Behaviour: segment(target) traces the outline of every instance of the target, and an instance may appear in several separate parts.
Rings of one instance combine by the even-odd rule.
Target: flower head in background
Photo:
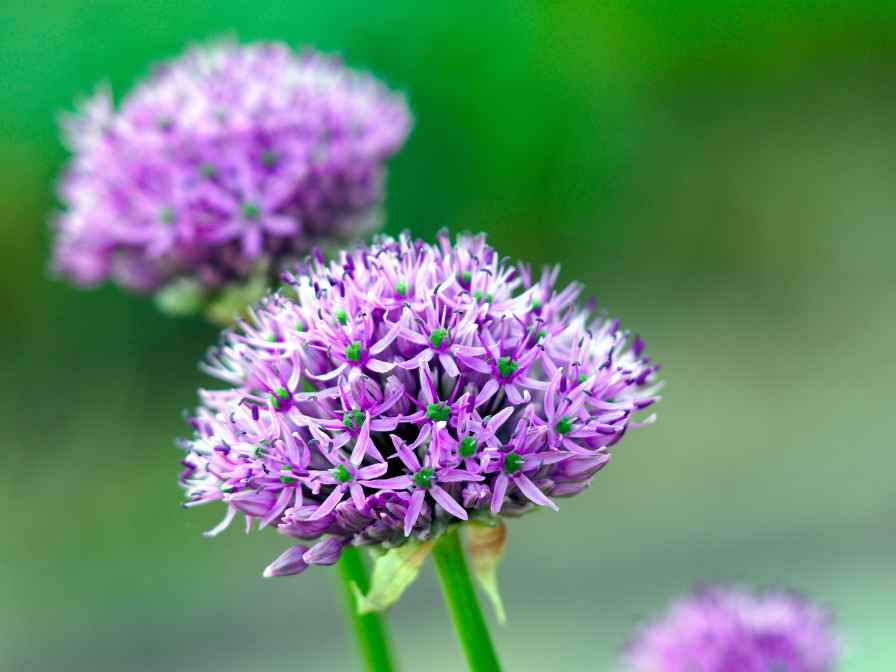
[[[757,595],[729,588],[715,587],[700,591],[677,602],[660,619],[644,628],[629,645],[626,654],[627,669],[637,672],[830,672],[836,663],[838,647],[828,612],[792,593],[772,592]]]
[[[226,335],[207,361],[207,371],[227,383],[226,389],[201,392],[201,405],[192,420],[195,436],[185,442],[183,482],[190,506],[221,500],[228,514],[212,535],[226,527],[236,514],[299,540],[323,539],[315,547],[295,546],[268,568],[267,575],[294,574],[312,564],[334,563],[344,544],[400,547],[410,540],[429,541],[454,522],[518,515],[536,507],[556,509],[555,499],[580,493],[610,458],[609,451],[629,430],[653,419],[635,417],[657,400],[656,366],[644,353],[644,343],[621,330],[618,323],[577,304],[579,286],[556,287],[556,267],[534,278],[527,266],[509,264],[479,236],[463,235],[454,243],[443,233],[435,246],[411,239],[382,237],[327,264],[318,256],[294,275],[285,273],[286,288],[259,303],[250,320]]]
[[[73,155],[59,189],[64,208],[55,221],[55,271],[84,286],[110,280],[139,292],[152,293],[162,288],[192,288],[199,301],[262,272],[274,272],[288,260],[303,258],[313,247],[343,244],[377,227],[384,188],[385,162],[402,147],[411,125],[410,115],[403,96],[391,93],[373,77],[345,68],[338,60],[309,52],[297,53],[277,43],[241,45],[226,41],[193,48],[174,60],[161,64],[115,107],[110,91],[101,89],[64,123],[65,136]]]

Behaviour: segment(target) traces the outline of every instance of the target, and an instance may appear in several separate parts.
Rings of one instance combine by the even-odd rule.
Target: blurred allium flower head
[[[637,672],[829,672],[834,668],[839,648],[828,612],[792,593],[782,592],[754,594],[724,587],[713,587],[700,591],[677,602],[660,619],[643,629],[629,645],[626,654],[627,669]]]
[[[310,549],[299,544],[266,569],[266,575],[298,573],[309,565],[335,563],[344,544],[394,546],[433,538],[450,524],[474,518],[494,522],[497,516],[515,516],[537,507],[556,509],[555,500],[580,493],[610,458],[609,450],[630,430],[654,419],[635,417],[657,400],[656,366],[644,353],[644,344],[609,319],[577,304],[579,286],[556,287],[558,269],[551,267],[535,278],[527,266],[509,264],[479,236],[463,235],[454,243],[443,233],[437,243],[382,237],[327,264],[318,255],[295,275],[285,274],[286,288],[262,301],[252,312],[252,318],[225,336],[206,364],[207,371],[228,384],[223,390],[202,391],[181,476],[191,506],[221,500],[227,507],[226,519],[210,533],[219,533],[240,512],[249,529],[253,521],[300,540],[324,539]]]
[[[59,189],[64,208],[56,220],[55,270],[79,284],[94,285],[109,279],[134,290],[150,293],[171,282],[189,283],[208,295],[228,283],[243,281],[259,269],[275,269],[286,260],[302,258],[316,245],[345,243],[377,226],[387,159],[400,149],[412,123],[404,98],[390,92],[372,77],[345,68],[338,60],[309,51],[298,53],[279,43],[245,44],[223,41],[193,48],[175,59],[160,65],[115,107],[110,91],[102,88],[65,122],[65,137],[73,155]]]

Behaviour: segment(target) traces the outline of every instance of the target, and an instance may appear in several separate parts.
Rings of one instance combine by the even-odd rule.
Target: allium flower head
[[[629,646],[626,655],[628,668],[634,672],[831,672],[836,662],[838,648],[828,612],[791,593],[777,592],[756,595],[725,587],[714,587],[701,591],[674,604],[666,614],[643,630]]]
[[[536,507],[557,508],[554,499],[579,494],[609,459],[609,449],[630,429],[653,419],[635,420],[636,415],[656,401],[655,366],[644,354],[644,345],[610,320],[576,304],[579,286],[556,287],[558,268],[548,269],[537,279],[525,265],[508,264],[479,236],[463,235],[453,244],[444,233],[435,244],[383,237],[328,264],[316,257],[294,275],[285,273],[286,288],[262,301],[236,331],[226,332],[221,346],[210,355],[206,370],[227,383],[226,389],[201,392],[202,403],[192,421],[196,436],[187,441],[182,478],[191,506],[219,500],[227,505],[228,514],[216,534],[238,513],[300,540],[325,539],[297,560],[294,548],[267,570],[269,574],[298,572],[310,564],[334,561],[343,544],[397,546],[409,539],[428,540],[455,521],[517,515]]]
[[[82,285],[94,285],[109,279],[136,291],[151,292],[175,280],[191,283],[208,294],[228,283],[242,281],[259,268],[275,269],[287,259],[304,257],[314,246],[351,241],[377,224],[386,160],[402,146],[411,125],[404,97],[390,93],[372,77],[347,69],[336,59],[309,52],[297,53],[278,43],[242,45],[224,41],[194,48],[157,68],[116,106],[108,89],[100,89],[63,127],[73,155],[59,190],[65,208],[56,221],[55,270]]]

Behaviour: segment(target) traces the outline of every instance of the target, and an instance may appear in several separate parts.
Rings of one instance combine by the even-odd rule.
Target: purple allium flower
[[[725,587],[712,587],[698,592],[675,603],[664,616],[641,631],[629,645],[626,654],[627,667],[634,672],[830,672],[836,663],[838,648],[828,612],[792,593],[774,592],[756,595]]]
[[[211,534],[226,527],[238,511],[261,526],[276,525],[280,532],[300,540],[325,539],[327,561],[346,544],[396,546],[410,538],[428,540],[456,521],[524,513],[536,506],[556,508],[553,499],[580,493],[609,459],[609,449],[631,428],[653,420],[634,417],[657,400],[656,365],[643,355],[643,343],[620,329],[618,323],[576,305],[579,286],[556,289],[557,269],[548,269],[536,280],[526,265],[511,265],[486,244],[484,236],[462,235],[454,244],[442,233],[437,244],[383,237],[328,264],[318,255],[293,274],[284,273],[285,288],[263,300],[208,358],[205,369],[228,384],[227,389],[201,392],[201,405],[192,421],[196,435],[187,441],[182,478],[190,506],[219,500],[227,504],[227,517]],[[298,545],[268,568],[268,575],[300,572],[322,555]]]
[[[372,77],[347,69],[337,60],[308,51],[297,53],[277,43],[242,45],[227,41],[193,48],[174,60],[161,64],[115,108],[111,93],[103,87],[63,127],[73,156],[59,190],[65,209],[56,220],[55,270],[82,285],[94,285],[109,279],[137,291],[150,293],[169,283],[187,280],[208,296],[228,283],[239,283],[262,268],[275,273],[286,260],[303,258],[315,245],[334,245],[357,238],[378,224],[387,159],[400,149],[412,123],[404,98],[390,92]]]

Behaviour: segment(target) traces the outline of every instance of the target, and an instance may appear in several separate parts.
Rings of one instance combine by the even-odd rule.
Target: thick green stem
[[[369,589],[369,580],[367,571],[361,552],[356,546],[345,546],[338,564],[343,585],[345,590],[348,615],[351,620],[360,651],[368,672],[393,672],[397,669],[391,651],[385,625],[379,613],[359,614],[352,583],[356,584],[365,595]]]
[[[457,529],[453,529],[442,536],[435,544],[432,555],[448,608],[471,671],[476,672],[500,672],[500,665],[486,625],[478,599],[474,590]]]

